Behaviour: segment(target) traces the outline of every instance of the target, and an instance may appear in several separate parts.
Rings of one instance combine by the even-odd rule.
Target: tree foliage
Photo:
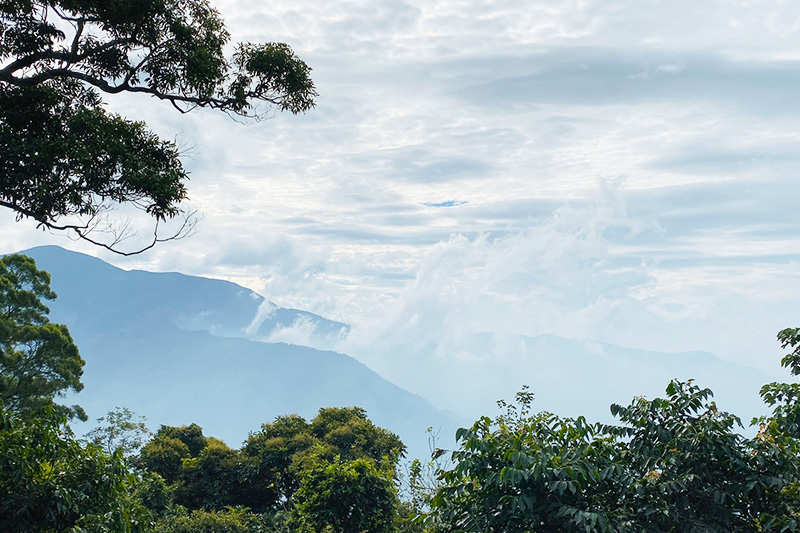
[[[0,523],[5,533],[59,532],[78,527],[90,531],[104,531],[124,533],[146,527],[149,522],[149,513],[129,496],[135,480],[128,471],[121,453],[107,455],[95,444],[85,445],[76,440],[65,426],[66,419],[51,412],[36,420],[23,420],[6,411],[0,408]]]
[[[67,391],[79,392],[83,387],[81,380],[84,362],[65,325],[52,324],[47,317],[49,310],[42,300],[52,300],[57,296],[50,288],[50,275],[37,269],[33,258],[21,255],[8,255],[0,258],[0,400],[10,412],[28,416],[47,406],[54,406],[53,399]],[[57,411],[86,420],[86,415],[80,407],[76,405],[71,407],[56,406]]]
[[[768,406],[773,407],[773,414],[769,419],[764,418],[753,421],[765,427],[769,426],[772,433],[778,432],[787,434],[795,438],[800,438],[800,383],[770,383],[763,386],[760,392],[762,398]],[[789,348],[793,349],[783,357],[781,361],[782,366],[789,369],[793,376],[800,376],[800,328],[787,328],[778,333],[778,339],[783,349]]]
[[[506,531],[510,532],[543,531],[601,531],[610,518],[601,505],[604,500],[613,496],[615,489],[614,444],[606,439],[594,439],[598,429],[582,419],[562,419],[550,413],[529,414],[532,395],[524,391],[518,395],[519,404],[508,406],[507,413],[493,420],[483,416],[471,428],[458,430],[457,436],[462,446],[451,455],[455,467],[441,474],[445,485],[432,500],[435,521],[456,531]]]
[[[278,417],[271,423],[262,425],[261,430],[250,435],[241,450],[246,482],[250,485],[245,493],[256,500],[243,500],[241,504],[260,509],[269,508],[274,509],[286,507],[291,501],[301,482],[301,472],[323,463],[327,464],[364,458],[370,459],[379,467],[391,472],[394,477],[394,467],[406,448],[398,436],[387,430],[374,425],[361,407],[322,408],[310,423],[300,416],[292,415]]]
[[[183,460],[191,457],[189,449],[184,442],[176,438],[156,435],[154,439],[143,446],[136,461],[137,466],[147,471],[158,474],[169,483],[177,482],[182,470]]]
[[[192,424],[183,426],[166,426],[162,425],[156,433],[156,437],[174,438],[184,443],[187,447],[191,457],[196,457],[205,449],[208,444],[208,438],[204,436],[202,428],[193,422]]]
[[[739,419],[731,414],[719,411],[711,400],[711,390],[699,388],[691,382],[685,383],[674,381],[667,388],[668,398],[649,401],[639,397],[628,407],[612,406],[612,412],[623,422],[622,426],[607,428],[610,434],[620,438],[625,450],[625,465],[634,477],[625,498],[634,510],[632,518],[642,531],[646,526],[658,531],[758,531],[766,515],[781,512],[781,490],[799,475],[793,451],[759,438],[747,439],[737,432],[741,425]]]
[[[247,495],[242,479],[244,474],[241,462],[241,454],[236,450],[232,449],[220,440],[212,437],[207,440],[208,444],[197,456],[183,460],[179,481],[175,487],[175,497],[177,502],[190,509],[223,509],[228,506],[249,503],[243,500]]]
[[[260,431],[250,434],[241,450],[246,471],[245,481],[248,490],[243,491],[247,497],[241,504],[260,510],[280,508],[289,502],[299,486],[298,473],[304,460],[318,443],[317,439],[311,434],[310,425],[305,419],[297,415],[278,416],[272,423],[263,424]]]
[[[368,419],[365,409],[358,407],[348,408],[322,408],[312,421],[310,427],[312,435],[333,448],[335,454],[346,460],[368,457],[380,464],[393,465],[405,454],[405,447],[397,435],[385,429],[376,426]]]
[[[263,526],[264,521],[261,517],[251,514],[244,508],[228,508],[223,510],[215,511],[196,510],[190,513],[173,515],[159,521],[154,529],[154,533],[260,533],[268,531]]]
[[[396,494],[392,473],[380,472],[373,460],[363,457],[349,461],[322,462],[301,472],[301,484],[296,494],[292,513],[295,521],[301,529],[309,529],[317,533],[330,530],[334,533],[358,533],[364,531],[379,533],[392,531],[395,516]]]
[[[108,412],[106,416],[98,418],[97,422],[103,424],[91,430],[86,436],[94,443],[103,448],[106,453],[111,454],[120,449],[126,457],[138,451],[142,446],[150,433],[146,425],[146,419],[142,416],[137,415],[126,407],[117,407],[116,409]]]
[[[80,237],[123,254],[143,251],[123,252],[117,245],[130,234],[124,225],[100,226],[108,211],[123,203],[144,210],[156,223],[153,239],[146,249],[165,238],[158,236],[158,224],[183,213],[180,204],[186,197],[186,176],[175,143],[162,141],[140,122],[130,121],[103,109],[100,94],[139,93],[165,100],[183,113],[201,106],[248,118],[262,119],[275,109],[299,114],[313,107],[316,94],[310,75],[310,68],[284,43],[238,43],[231,58],[224,56],[230,37],[218,12],[203,0],[0,0],[0,205],[14,210],[19,218],[31,218],[44,228],[73,231]],[[189,216],[175,234],[166,238],[182,237],[194,224]],[[110,231],[107,240],[95,240],[91,231]]]
[[[650,400],[638,396],[629,406],[612,405],[611,411],[620,421],[619,425],[588,424],[583,418],[563,419],[549,413],[529,414],[530,395],[524,392],[519,396],[521,408],[492,420],[484,416],[468,429],[459,430],[460,448],[453,453],[454,468],[442,473],[444,485],[432,501],[434,510],[430,523],[449,531],[470,532],[498,531],[507,532],[719,532],[794,531],[799,526],[795,517],[797,482],[800,477],[800,449],[796,440],[786,435],[761,433],[754,439],[747,439],[738,433],[739,419],[716,408],[709,390],[699,388],[691,382],[672,381],[666,389],[667,397]]]
[[[310,423],[298,415],[280,416],[249,436],[241,449],[232,449],[220,440],[203,435],[202,429],[195,424],[180,427],[162,426],[134,461],[141,472],[164,480],[169,495],[159,490],[152,478],[147,483],[155,489],[142,494],[144,500],[158,502],[159,526],[166,532],[203,523],[226,524],[241,508],[262,516],[263,528],[300,527],[304,528],[345,527],[347,531],[357,523],[371,531],[384,531],[394,522],[397,503],[395,467],[404,447],[397,435],[374,425],[360,408],[322,408]],[[322,507],[337,499],[342,522],[336,522],[322,511]],[[173,497],[174,509],[185,509],[189,514],[163,512],[164,501]],[[301,511],[295,509],[299,501],[303,502]],[[244,527],[256,527],[248,522]]]

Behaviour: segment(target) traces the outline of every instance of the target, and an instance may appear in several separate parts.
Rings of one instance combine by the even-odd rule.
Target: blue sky
[[[283,115],[247,126],[210,111],[181,115],[155,100],[130,96],[106,98],[110,109],[143,121],[165,138],[177,140],[186,153],[191,201],[205,214],[196,235],[126,260],[39,230],[2,212],[0,244],[8,252],[47,242],[97,255],[122,267],[169,270],[234,280],[282,305],[305,309],[354,325],[352,335],[337,347],[380,369],[381,354],[413,352],[425,346],[433,358],[470,358],[467,339],[474,333],[538,335],[546,333],[659,350],[707,350],[732,361],[774,371],[780,351],[773,338],[780,328],[800,325],[800,219],[798,212],[800,156],[800,5],[785,1],[581,0],[556,1],[354,0],[341,2],[228,0],[217,3],[235,40],[288,42],[310,65],[320,94],[317,108],[302,117]]]

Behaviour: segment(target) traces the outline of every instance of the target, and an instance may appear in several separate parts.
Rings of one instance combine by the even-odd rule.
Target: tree
[[[318,532],[331,530],[336,533],[380,532],[391,531],[394,525],[398,503],[396,488],[396,464],[406,449],[399,437],[387,430],[376,426],[369,420],[364,409],[357,407],[345,408],[322,408],[309,426],[311,434],[318,442],[294,457],[293,464],[300,484],[292,497],[292,518],[298,526]]]
[[[97,427],[88,432],[86,436],[94,443],[102,447],[109,455],[117,450],[121,450],[126,457],[135,453],[143,446],[145,439],[152,433],[147,429],[145,417],[136,415],[126,407],[118,407],[114,410],[109,411],[105,417],[98,418],[97,422],[106,424]]]
[[[754,419],[752,423],[760,428],[756,439],[762,448],[779,457],[800,457],[800,383],[770,383],[763,386],[760,392],[761,397],[773,411],[771,415]],[[785,473],[781,478],[787,481],[781,488],[781,506],[772,513],[765,513],[762,522],[765,526],[777,531],[795,531],[800,529],[800,467],[796,461],[786,461]],[[793,349],[782,358],[781,364],[784,368],[788,368],[793,376],[800,376],[800,328],[788,328],[778,332],[778,339],[783,349]]]
[[[134,461],[136,465],[147,473],[157,474],[167,482],[175,503],[189,509],[221,510],[227,507],[245,504],[264,507],[265,503],[259,499],[263,488],[253,481],[252,468],[245,468],[243,452],[229,448],[222,440],[203,435],[202,429],[197,423],[184,426],[161,426],[152,439],[143,446],[139,455]]]
[[[188,514],[165,517],[156,524],[155,533],[259,533],[267,530],[261,518],[254,515],[241,508],[229,508],[224,510],[214,511],[197,510]]]
[[[191,457],[197,457],[208,444],[208,438],[203,435],[203,431],[201,427],[195,423],[185,426],[166,426],[162,425],[156,433],[156,437],[166,437],[178,439],[186,445],[190,453]]]
[[[222,509],[228,506],[238,505],[242,496],[248,496],[246,492],[247,486],[243,478],[241,455],[239,451],[231,449],[223,441],[210,437],[207,446],[195,457],[183,460],[179,482],[175,488],[175,502],[189,509]]]
[[[432,524],[453,532],[663,532],[716,532],[797,531],[797,482],[800,469],[797,441],[786,435],[761,434],[750,440],[737,433],[739,419],[718,409],[710,399],[712,393],[689,382],[670,382],[666,397],[649,400],[638,396],[627,406],[612,405],[612,413],[620,419],[620,425],[587,424],[584,419],[562,419],[549,413],[528,414],[529,395],[522,393],[522,409],[492,420],[484,416],[468,429],[458,430],[460,448],[453,453],[454,468],[441,473],[444,484],[432,501]]]
[[[364,409],[359,407],[347,408],[321,408],[311,423],[311,434],[325,443],[333,447],[334,454],[340,456],[344,461],[362,457],[368,457],[379,463],[393,467],[405,452],[405,447],[397,435],[383,428],[376,426],[368,418]]]
[[[80,443],[65,426],[66,419],[50,411],[37,420],[23,420],[0,408],[0,523],[4,532],[13,533],[71,531],[75,526],[90,531],[111,531],[123,533],[136,530],[150,521],[149,513],[129,496],[136,479],[129,473],[121,453],[106,455],[97,445]]]
[[[279,416],[271,423],[263,424],[260,431],[252,433],[240,450],[232,449],[218,439],[204,436],[200,427],[195,424],[180,427],[162,426],[134,460],[142,474],[164,479],[166,490],[150,490],[140,500],[157,502],[152,512],[161,518],[160,527],[167,532],[169,527],[199,527],[194,519],[216,524],[227,524],[226,508],[246,509],[270,522],[265,528],[281,529],[292,524],[306,528],[343,527],[350,532],[356,523],[371,531],[383,531],[395,522],[397,507],[395,467],[403,445],[396,435],[371,423],[361,408],[322,408],[311,424],[298,415]],[[185,517],[171,516],[163,510],[170,495],[177,508],[193,512]],[[155,489],[161,487],[151,479],[147,485]],[[302,501],[302,511],[292,511]],[[329,503],[332,511],[322,510]]]
[[[368,458],[361,458],[351,461],[322,463],[301,472],[301,484],[296,494],[292,513],[297,524],[318,533],[330,530],[334,533],[359,533],[365,531],[377,533],[392,531],[395,507],[397,500],[393,479],[393,472],[380,471],[376,466],[374,461]]]
[[[598,427],[587,423],[584,419],[562,419],[551,413],[530,414],[532,394],[524,390],[517,395],[518,405],[500,404],[507,408],[506,413],[493,420],[483,416],[469,428],[458,430],[456,437],[461,447],[452,454],[453,468],[441,474],[444,485],[431,501],[433,525],[449,531],[479,532],[490,531],[515,533],[532,532],[608,531],[612,516],[607,503],[613,499],[626,479],[626,471],[617,468],[619,457],[615,444],[607,439],[597,437]]]
[[[319,441],[311,434],[310,425],[306,420],[298,415],[278,416],[272,423],[263,424],[260,431],[251,433],[242,448],[242,461],[246,474],[243,481],[247,488],[242,493],[248,497],[240,503],[257,510],[277,509],[290,503],[293,495],[299,486],[298,474],[304,458]]]
[[[78,406],[55,406],[53,399],[67,391],[79,392],[83,387],[80,381],[84,363],[65,325],[51,324],[47,316],[50,311],[42,300],[52,300],[57,296],[49,287],[50,277],[46,272],[37,269],[34,259],[21,255],[0,256],[0,400],[10,412],[28,416],[47,406],[52,406],[65,415],[86,419],[84,411]]]
[[[183,460],[191,457],[188,446],[181,440],[171,437],[157,435],[143,447],[135,462],[137,466],[147,471],[158,474],[169,483],[173,483],[177,481],[181,473]]]
[[[300,484],[300,474],[303,470],[320,464],[368,458],[377,463],[380,468],[391,471],[393,477],[395,466],[405,448],[399,437],[386,429],[375,426],[368,418],[364,409],[357,407],[343,408],[321,408],[311,424],[297,414],[277,417],[274,422],[262,425],[261,430],[250,435],[242,449],[242,466],[246,472],[245,479],[248,488],[242,491],[242,499],[239,503],[258,510],[288,508]]]
[[[781,493],[786,485],[797,478],[799,465],[796,451],[784,448],[762,438],[747,439],[738,433],[741,423],[737,416],[716,409],[710,389],[702,389],[691,382],[672,381],[666,389],[668,397],[649,400],[639,397],[626,407],[614,405],[611,411],[623,422],[621,426],[607,428],[610,434],[619,438],[624,445],[626,466],[632,479],[625,496],[626,503],[632,510],[632,521],[643,531],[696,531],[701,532],[764,531],[765,517],[780,512],[783,507]]]
[[[772,425],[777,432],[784,432],[795,438],[800,438],[800,384],[794,383],[768,383],[761,388],[760,395],[767,405],[773,408],[773,413],[772,417],[754,420],[754,424],[759,424],[763,426]],[[792,348],[792,351],[784,356],[781,361],[782,367],[790,369],[792,376],[800,376],[800,328],[787,328],[778,333],[778,339],[783,349]]]
[[[173,492],[166,482],[163,477],[153,472],[144,472],[140,476],[134,488],[133,495],[135,501],[148,510],[156,520],[171,514],[175,511]]]
[[[42,228],[74,232],[79,237],[124,255],[141,252],[165,238],[158,235],[158,225],[181,214],[187,217],[176,233],[166,239],[184,236],[193,226],[192,217],[179,204],[187,197],[186,178],[175,143],[162,141],[140,122],[133,122],[103,110],[100,94],[139,93],[165,100],[183,114],[199,106],[258,120],[276,109],[297,114],[313,107],[316,94],[308,66],[284,43],[238,43],[230,60],[223,54],[230,37],[218,12],[203,0],[0,0],[0,191],[0,205],[15,211],[18,219],[31,218]],[[132,205],[154,218],[154,237],[145,248],[126,252],[117,245],[130,234],[128,226],[111,223],[104,217],[120,204]],[[107,239],[94,239],[92,231],[109,231]]]

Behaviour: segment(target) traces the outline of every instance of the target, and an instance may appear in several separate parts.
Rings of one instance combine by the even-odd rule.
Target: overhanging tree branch
[[[56,79],[73,79],[81,81],[98,88],[107,93],[114,94],[125,92],[146,94],[170,102],[174,105],[181,103],[191,104],[196,106],[235,112],[237,114],[244,116],[251,116],[245,112],[237,111],[237,104],[241,104],[242,98],[227,98],[201,97],[163,92],[148,86],[133,86],[129,84],[127,79],[118,85],[114,85],[103,79],[97,78],[80,71],[75,71],[65,68],[57,68],[48,70],[29,77],[17,78],[0,71],[0,80],[19,87],[30,87],[40,85],[48,81]],[[278,106],[283,105],[283,100],[279,97],[261,96],[261,100],[267,103]],[[245,95],[245,99],[252,98],[255,93],[249,90]]]
[[[0,205],[51,230],[72,232],[82,239],[124,255],[143,251],[160,242],[193,232],[197,213],[190,212],[176,234],[166,239],[157,236],[162,221],[187,214],[181,203],[187,196],[184,184],[187,178],[174,143],[165,142],[145,129],[144,125],[103,111],[100,94],[141,93],[166,101],[183,114],[201,106],[257,121],[270,115],[273,109],[298,113],[312,109],[317,94],[310,76],[310,69],[285,43],[239,44],[231,60],[222,54],[229,37],[219,13],[205,0],[177,0],[108,2],[104,0],[27,0],[0,0]],[[91,238],[97,214],[115,205],[134,205],[153,217],[156,234],[148,246],[130,253],[117,249],[121,235],[115,235],[110,243]],[[75,215],[90,217],[88,223],[67,224],[58,220]],[[64,23],[54,24],[47,17],[57,17]]]

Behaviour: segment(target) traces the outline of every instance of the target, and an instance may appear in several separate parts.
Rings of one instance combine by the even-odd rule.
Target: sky
[[[303,115],[278,114],[266,121],[244,124],[210,110],[181,115],[164,103],[138,96],[107,96],[108,109],[147,123],[153,131],[183,147],[191,204],[204,213],[195,235],[130,258],[118,257],[0,213],[0,250],[13,251],[41,244],[55,244],[98,256],[121,267],[180,272],[231,280],[253,289],[279,305],[307,310],[353,325],[352,333],[335,348],[379,368],[382,354],[426,351],[434,358],[468,358],[471,334],[556,335],[661,351],[707,350],[729,361],[775,372],[781,351],[774,338],[779,329],[800,325],[800,218],[798,208],[800,154],[800,4],[775,0],[543,0],[412,0],[285,1],[215,0],[235,41],[286,41],[311,67],[319,95],[317,108]]]

